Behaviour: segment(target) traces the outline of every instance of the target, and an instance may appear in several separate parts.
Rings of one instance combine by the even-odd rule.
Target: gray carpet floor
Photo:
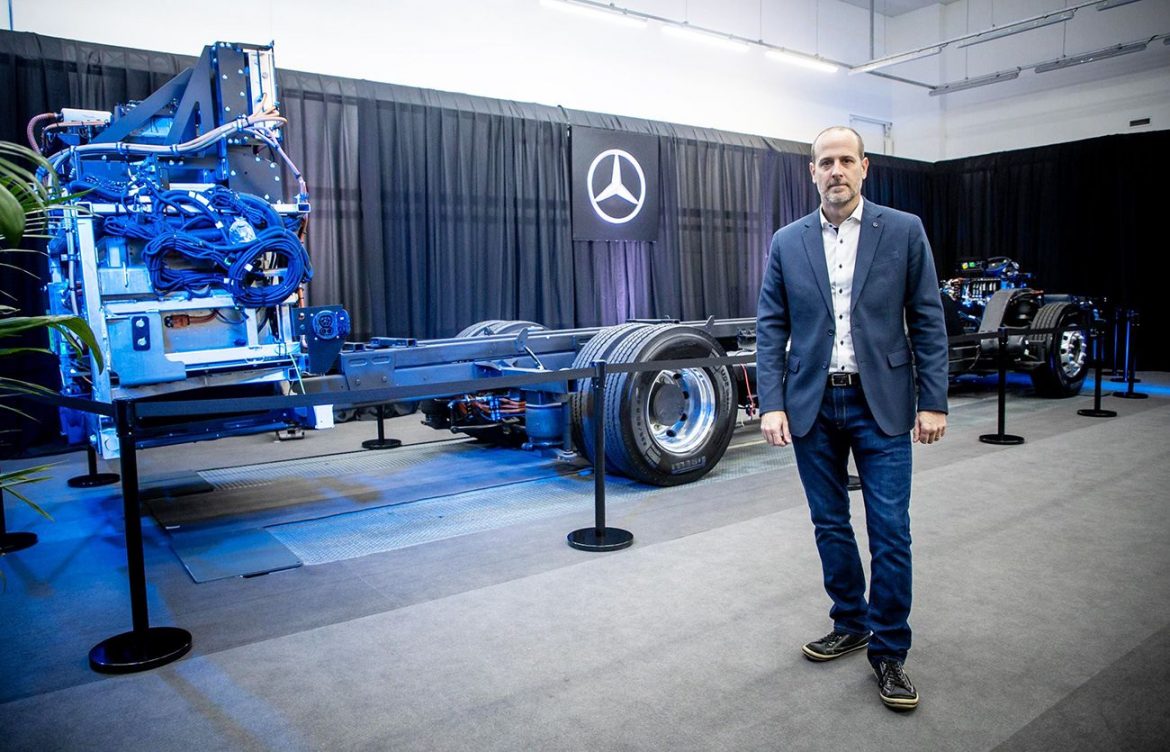
[[[1170,737],[1170,503],[1170,374],[1144,374],[1159,391],[1148,401],[1109,400],[1120,417],[1094,420],[1075,415],[1089,400],[1042,401],[1017,388],[1009,405],[1009,431],[1028,438],[1022,447],[994,447],[976,441],[995,426],[994,393],[977,389],[954,393],[950,434],[940,445],[916,447],[913,516],[915,568],[914,647],[907,667],[924,697],[918,712],[898,715],[883,709],[863,656],[817,665],[803,660],[798,646],[830,628],[808,513],[788,450],[777,449],[775,468],[746,475],[734,474],[617,503],[608,522],[635,533],[633,548],[595,555],[566,547],[565,533],[591,523],[591,498],[577,511],[378,553],[253,577],[194,584],[170,549],[167,531],[144,517],[152,623],[185,627],[194,634],[194,651],[176,663],[145,673],[111,678],[90,672],[85,659],[92,644],[130,628],[117,489],[73,490],[63,480],[84,469],[84,457],[68,456],[37,492],[57,520],[51,524],[8,500],[8,525],[40,534],[36,547],[0,559],[5,578],[0,616],[0,748],[14,750],[1162,750]],[[142,452],[142,477],[346,451],[373,432],[373,424],[349,424],[282,445],[262,436]],[[437,437],[408,418],[394,420],[389,435],[420,441]],[[756,428],[748,424],[735,441],[750,448]]]

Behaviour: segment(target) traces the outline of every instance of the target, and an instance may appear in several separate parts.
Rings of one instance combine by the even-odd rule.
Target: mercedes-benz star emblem
[[[602,220],[612,224],[624,224],[634,219],[642,209],[645,200],[646,188],[645,176],[640,165],[632,155],[622,149],[609,149],[600,153],[593,161],[588,171],[587,180],[587,189],[593,209]],[[608,160],[612,161],[611,176],[607,185],[599,191],[595,190],[594,181],[595,171]],[[628,169],[624,172],[631,183],[629,187],[623,179],[623,162],[627,165],[637,177],[636,186],[634,185]],[[637,187],[635,191],[631,191],[631,187]]]

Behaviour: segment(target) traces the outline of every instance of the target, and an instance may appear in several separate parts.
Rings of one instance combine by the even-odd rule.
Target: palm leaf
[[[23,353],[32,353],[53,354],[53,351],[46,348],[36,347],[15,347],[13,348],[0,348],[0,358]]]
[[[54,520],[50,514],[15,487],[47,480],[50,476],[37,474],[46,472],[54,464],[47,464],[38,466],[16,470],[0,472],[0,488],[18,498],[47,519],[51,521]]]
[[[89,348],[99,372],[104,369],[102,354],[95,335],[83,318],[70,315],[44,315],[36,316],[0,318],[0,337],[10,336],[23,332],[46,327],[53,329],[63,336],[70,345],[81,351],[79,341]]]
[[[25,210],[22,204],[5,185],[0,184],[0,241],[6,246],[16,246],[22,241],[25,226]]]

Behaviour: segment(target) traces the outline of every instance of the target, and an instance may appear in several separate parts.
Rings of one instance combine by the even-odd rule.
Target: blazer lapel
[[[851,312],[855,309],[875,258],[880,238],[884,228],[884,223],[881,218],[883,208],[866,200],[863,210],[861,221],[852,287],[852,293],[850,307]]]
[[[820,223],[819,210],[805,219],[803,237],[805,251],[824,302],[831,316],[832,313],[832,305],[827,263],[825,256],[823,234]]]

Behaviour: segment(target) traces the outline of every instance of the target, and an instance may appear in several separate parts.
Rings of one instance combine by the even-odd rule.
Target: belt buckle
[[[830,385],[834,387],[846,387],[850,385],[852,374],[846,373],[830,373]]]

